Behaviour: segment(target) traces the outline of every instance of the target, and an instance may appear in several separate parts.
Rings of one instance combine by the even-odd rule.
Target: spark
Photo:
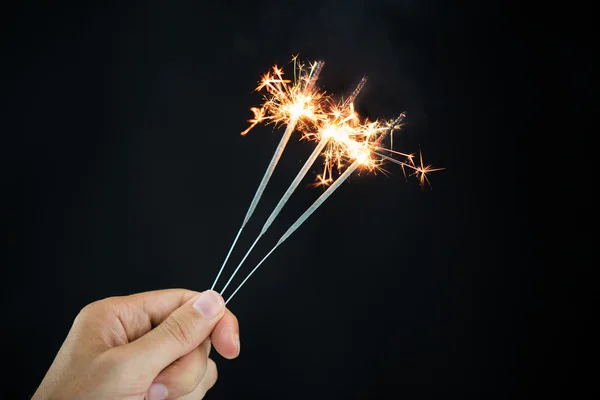
[[[323,105],[327,102],[328,96],[322,91],[315,88],[315,84],[324,64],[322,61],[311,64],[308,69],[294,57],[294,81],[285,79],[283,69],[275,65],[272,70],[264,74],[255,91],[265,91],[263,98],[264,102],[261,107],[252,107],[253,118],[249,119],[250,126],[240,134],[244,136],[259,123],[272,124],[276,127],[282,124],[290,125],[290,121],[294,121],[304,129],[308,128],[326,118]]]
[[[427,174],[432,172],[444,170],[444,168],[435,168],[431,165],[424,166],[422,154],[421,150],[419,150],[420,165],[415,168],[415,174],[418,178],[421,188],[423,189],[426,182],[431,188],[431,186]]]

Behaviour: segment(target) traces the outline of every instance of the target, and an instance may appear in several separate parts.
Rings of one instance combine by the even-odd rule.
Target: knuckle
[[[110,308],[112,306],[118,301],[118,297],[109,297],[104,299],[95,301],[84,306],[80,311],[79,315],[86,316],[102,314],[106,313]]]
[[[88,304],[81,309],[76,318],[78,320],[85,320],[89,319],[91,315],[95,314],[96,311],[99,306],[98,305],[99,302],[94,302],[89,304]]]
[[[115,305],[118,301],[118,297],[110,297],[90,303],[83,307],[78,314],[75,319],[75,324],[85,324],[91,321],[100,320],[110,317],[111,311]]]
[[[83,323],[97,317],[101,312],[103,308],[104,308],[102,304],[102,299],[101,301],[97,301],[89,304],[82,308],[78,314],[76,318],[76,322]]]
[[[173,314],[166,319],[165,319],[161,325],[163,330],[177,342],[186,348],[192,345],[194,341],[195,333],[195,329],[192,323],[177,314]]]

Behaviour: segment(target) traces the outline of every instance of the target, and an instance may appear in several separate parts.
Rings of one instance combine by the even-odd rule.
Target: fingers
[[[121,352],[125,352],[127,357],[146,373],[155,376],[159,374],[162,370],[179,358],[191,352],[207,339],[225,312],[225,307],[223,299],[219,294],[213,291],[206,291],[191,299],[174,311],[157,327],[133,342],[115,349]]]
[[[208,353],[211,345],[209,340],[207,340],[191,352],[181,357],[166,368],[157,376],[148,392],[148,400],[165,399],[177,399],[196,390],[196,389],[203,379],[207,370]]]
[[[239,330],[238,320],[227,308],[224,315],[224,316],[215,327],[211,335],[211,341],[217,351],[225,358],[232,359],[238,356],[240,351]]]
[[[208,390],[209,390],[213,387],[217,380],[218,376],[217,368],[215,363],[210,357],[207,361],[207,365],[205,374],[202,380],[195,390],[187,395],[181,397],[179,400],[199,400],[204,398]]]
[[[199,292],[183,289],[170,289],[164,290],[151,291],[132,295],[113,298],[111,303],[113,312],[118,318],[127,336],[128,342],[131,342],[144,335],[158,325],[164,320],[174,311],[195,296],[199,295]]]

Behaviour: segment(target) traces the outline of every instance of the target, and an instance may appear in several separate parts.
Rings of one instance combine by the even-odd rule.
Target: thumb
[[[225,312],[225,306],[223,298],[216,291],[206,291],[191,299],[173,312],[157,327],[138,339],[121,348],[128,353],[127,357],[141,369],[150,374],[155,376],[166,367],[176,360],[192,351],[208,338],[214,328]]]

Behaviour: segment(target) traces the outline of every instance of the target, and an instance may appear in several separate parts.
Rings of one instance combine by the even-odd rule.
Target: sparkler
[[[311,65],[309,72],[294,58],[294,82],[284,79],[282,70],[276,66],[265,75],[256,90],[266,89],[263,106],[259,108],[251,108],[255,118],[248,120],[251,124],[241,135],[246,135],[253,127],[262,122],[277,125],[286,125],[285,131],[257,190],[241,226],[218,273],[211,289],[214,288],[244,228],[252,215],[294,129],[303,133],[301,139],[314,140],[318,142],[314,150],[289,186],[268,218],[260,232],[221,291],[222,295],[260,239],[270,227],[319,155],[324,157],[323,173],[318,178],[316,185],[329,186],[314,203],[299,217],[241,283],[225,303],[228,303],[247,281],[273,252],[314,213],[327,198],[361,166],[371,171],[378,170],[385,172],[380,166],[385,159],[400,165],[406,177],[406,168],[413,170],[422,187],[429,182],[427,174],[444,168],[434,168],[430,165],[424,166],[421,152],[419,152],[420,165],[415,164],[413,155],[400,152],[381,146],[383,139],[399,127],[405,115],[403,113],[393,121],[383,122],[361,122],[359,117],[354,111],[353,103],[366,82],[366,77],[362,79],[351,95],[338,105],[334,105],[329,96],[314,87],[324,62],[319,62]],[[405,157],[404,161],[396,159],[393,155]],[[338,173],[338,177],[334,180],[334,170]]]
[[[366,83],[367,78],[363,77],[353,92],[343,103],[339,111],[334,112],[334,121],[325,129],[321,132],[319,142],[282,197],[263,226],[259,234],[242,259],[225,285],[220,294],[223,295],[225,291],[247,258],[258,242],[266,232],[283,208],[310,168],[322,152],[328,143],[335,138],[334,133],[334,129],[342,127],[350,121],[356,118],[353,108],[353,103]],[[347,110],[347,115],[342,114]]]
[[[294,57],[294,73],[298,73],[299,77],[291,87],[286,84],[291,81],[283,79],[283,72],[277,67],[273,67],[273,75],[267,73],[256,90],[266,89],[271,95],[261,109],[254,108],[250,109],[254,112],[254,119],[250,120],[253,124],[241,134],[246,135],[250,129],[263,120],[270,120],[276,124],[287,120],[286,129],[275,151],[259,185],[243,221],[211,288],[213,290],[242,232],[255,210],[279,160],[298,122],[315,121],[321,117],[320,112],[319,101],[323,96],[320,92],[314,90],[315,84],[325,62],[320,61],[310,66],[310,72],[306,75],[302,64],[297,64]]]

